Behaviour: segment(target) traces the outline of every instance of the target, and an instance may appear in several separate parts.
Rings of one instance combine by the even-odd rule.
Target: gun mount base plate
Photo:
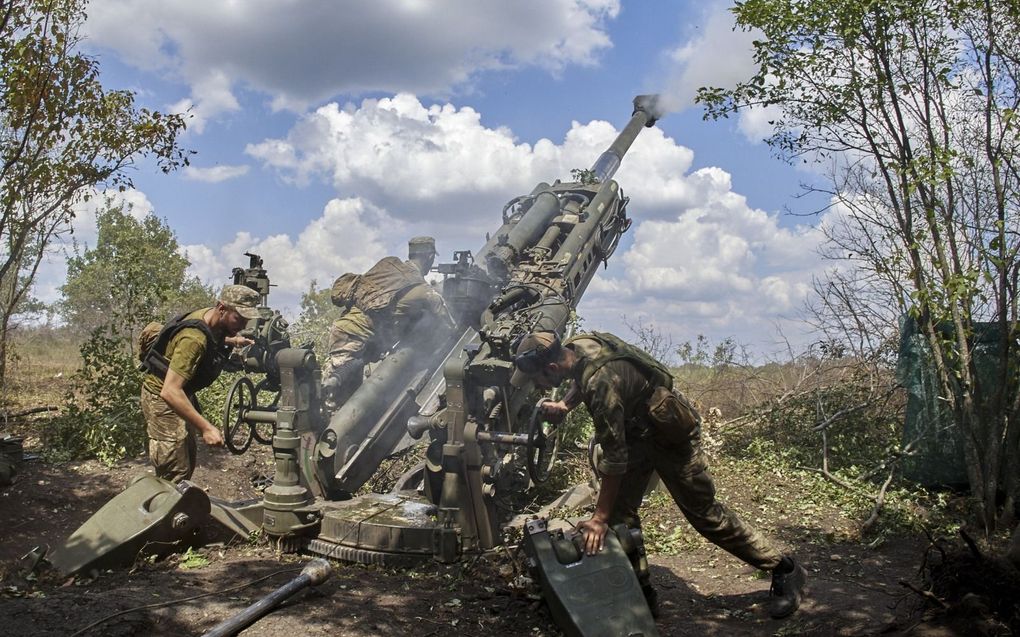
[[[322,502],[323,512],[319,536],[307,546],[307,552],[344,561],[391,566],[402,566],[433,558],[437,528],[437,508],[422,497],[413,494],[368,494],[341,502],[330,501]]]

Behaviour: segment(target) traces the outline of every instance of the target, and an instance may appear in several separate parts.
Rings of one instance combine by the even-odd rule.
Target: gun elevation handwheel
[[[528,429],[528,440],[526,450],[526,463],[529,476],[535,484],[541,484],[547,480],[556,458],[559,446],[559,425],[546,422],[542,414],[542,406],[548,399],[543,399],[534,407]]]
[[[255,430],[254,425],[245,419],[247,412],[256,406],[256,395],[255,388],[250,378],[243,376],[233,384],[226,398],[223,416],[223,426],[226,446],[234,454],[239,455],[244,453],[251,444]]]

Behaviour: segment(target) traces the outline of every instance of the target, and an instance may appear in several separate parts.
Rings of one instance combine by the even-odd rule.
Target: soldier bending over
[[[591,555],[601,550],[609,527],[622,522],[633,528],[640,528],[638,509],[653,471],[657,472],[685,517],[701,535],[748,564],[772,573],[769,612],[773,618],[787,617],[797,609],[802,598],[806,575],[804,568],[788,556],[782,555],[766,540],[715,497],[716,490],[700,445],[700,417],[683,395],[673,388],[673,378],[667,368],[643,351],[610,334],[596,332],[576,336],[562,343],[554,332],[537,332],[526,335],[517,346],[511,383],[519,388],[531,380],[542,389],[552,389],[570,377],[572,385],[562,400],[544,403],[544,416],[556,423],[583,401],[593,418],[596,439],[604,452],[597,468],[603,477],[593,518],[581,523],[586,552]],[[658,596],[648,580],[641,584],[654,614]]]
[[[214,307],[200,309],[177,317],[166,324],[143,355],[142,368],[147,372],[142,380],[141,406],[147,425],[149,457],[157,477],[174,482],[190,478],[196,466],[196,429],[207,444],[218,447],[224,443],[221,432],[200,413],[195,393],[210,385],[219,376],[233,347],[253,344],[253,340],[237,335],[247,324],[248,320],[258,316],[259,293],[244,285],[229,285],[224,287]]]

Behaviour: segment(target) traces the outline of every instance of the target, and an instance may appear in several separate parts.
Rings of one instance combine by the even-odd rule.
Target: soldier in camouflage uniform
[[[259,293],[244,285],[229,285],[224,287],[215,306],[201,309],[179,316],[166,325],[142,359],[142,366],[147,371],[142,380],[141,406],[147,425],[149,457],[157,476],[175,483],[191,477],[196,466],[196,429],[209,446],[222,446],[224,441],[221,432],[198,411],[195,393],[213,382],[222,370],[231,348],[253,344],[253,340],[237,335],[251,319],[258,317]]]
[[[423,319],[436,319],[445,325],[452,325],[452,319],[442,297],[424,278],[431,268],[436,255],[435,242],[432,237],[414,237],[409,242],[409,259],[401,262],[397,257],[386,257],[363,275],[345,274],[334,283],[332,302],[345,309],[345,313],[330,326],[329,355],[324,371],[324,385],[334,405],[342,404],[361,384],[365,364],[378,359]]]
[[[516,349],[513,385],[521,387],[530,380],[543,389],[555,388],[568,378],[573,382],[562,400],[544,403],[544,414],[550,421],[559,422],[582,401],[593,418],[596,439],[603,452],[596,468],[603,477],[593,517],[579,525],[589,555],[601,550],[608,527],[620,523],[640,528],[638,510],[653,471],[657,472],[685,517],[701,535],[750,565],[773,573],[769,614],[777,619],[795,612],[802,597],[806,574],[802,566],[780,552],[715,497],[716,490],[700,445],[701,418],[684,396],[673,388],[673,379],[667,368],[646,353],[610,334],[594,333],[576,336],[562,343],[552,331],[526,334]],[[641,584],[654,612],[657,597],[648,580]]]

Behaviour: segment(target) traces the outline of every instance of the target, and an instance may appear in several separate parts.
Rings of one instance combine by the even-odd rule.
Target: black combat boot
[[[777,619],[787,617],[797,610],[802,599],[806,580],[806,571],[802,566],[789,557],[784,557],[780,563],[772,572],[772,579],[770,593],[769,613],[772,618]]]

